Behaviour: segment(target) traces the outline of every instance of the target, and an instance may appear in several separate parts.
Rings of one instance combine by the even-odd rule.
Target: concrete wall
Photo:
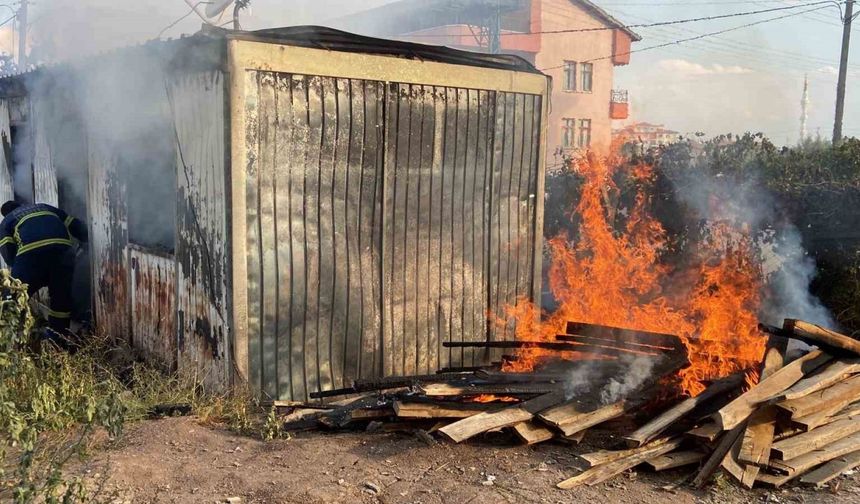
[[[611,55],[613,51],[613,30],[602,31],[556,34],[543,34],[541,44],[541,50],[536,56],[535,66],[551,76],[553,80],[551,111],[548,122],[547,165],[551,167],[562,159],[554,154],[562,146],[562,119],[567,118],[577,119],[577,133],[580,119],[592,119],[592,148],[598,151],[608,149],[611,139],[611,121],[609,113],[614,68],[611,57],[594,61],[593,82],[593,92],[563,91],[564,61],[582,62]],[[603,23],[569,0],[540,0],[540,31],[561,30],[575,28],[605,27]]]

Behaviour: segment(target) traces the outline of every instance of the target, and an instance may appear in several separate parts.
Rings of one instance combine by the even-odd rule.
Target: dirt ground
[[[550,443],[527,447],[517,444],[505,434],[490,434],[475,442],[454,445],[442,442],[431,446],[414,435],[402,433],[300,433],[287,440],[265,442],[200,425],[194,418],[172,418],[134,423],[116,446],[97,452],[78,469],[94,488],[101,487],[100,498],[119,503],[352,503],[458,503],[654,503],[659,504],[768,502],[777,503],[860,502],[860,473],[839,478],[829,489],[815,491],[794,487],[784,490],[746,492],[722,478],[701,493],[683,487],[671,492],[660,488],[684,478],[685,472],[650,474],[646,471],[630,472],[602,485],[564,491],[553,485],[576,472],[575,454],[594,450],[587,440],[580,446]]]

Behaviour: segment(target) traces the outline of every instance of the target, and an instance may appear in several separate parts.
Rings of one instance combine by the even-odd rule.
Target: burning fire
[[[507,396],[500,396],[493,394],[482,394],[475,396],[468,399],[468,402],[484,403],[499,402],[517,402],[520,400],[515,397]]]
[[[647,190],[654,180],[652,167],[645,165],[635,166],[630,172],[631,179],[640,187],[622,232],[614,230],[607,200],[618,191],[611,175],[623,164],[618,160],[603,160],[590,154],[572,167],[585,177],[575,215],[581,220],[578,240],[572,244],[565,235],[548,240],[552,259],[549,271],[549,287],[560,305],[554,313],[541,315],[539,307],[524,300],[507,309],[508,320],[514,319],[518,339],[555,341],[555,336],[564,333],[568,320],[679,335],[686,346],[691,364],[680,372],[680,386],[684,393],[695,396],[704,389],[704,382],[756,367],[764,355],[766,339],[758,330],[756,313],[760,304],[761,273],[747,228],[730,221],[710,223],[706,239],[697,244],[693,256],[675,268],[661,261],[668,247],[667,235],[663,227],[649,212],[650,199]],[[534,348],[523,348],[518,355],[519,359],[506,365],[505,371],[529,371],[549,352]]]

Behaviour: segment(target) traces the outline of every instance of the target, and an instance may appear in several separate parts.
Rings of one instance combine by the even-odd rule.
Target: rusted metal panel
[[[131,317],[133,346],[140,350],[152,362],[158,366],[171,371],[176,366],[176,292],[175,259],[172,255],[155,253],[130,244],[129,249]]]
[[[92,266],[92,291],[94,295],[94,307],[97,331],[115,338],[130,340],[129,281],[127,245],[128,241],[126,186],[120,179],[116,159],[106,140],[91,133],[88,140],[89,175],[87,200],[90,225],[90,247]]]
[[[223,390],[231,384],[231,365],[228,281],[229,244],[227,238],[227,219],[230,200],[226,187],[225,164],[225,111],[224,78],[220,70],[172,77],[167,85],[175,131],[177,154],[177,182],[176,302],[177,365],[181,373],[194,373],[210,389]]]
[[[31,105],[30,124],[34,144],[33,165],[34,198],[36,202],[46,203],[56,206],[58,205],[58,195],[57,176],[53,161],[48,132],[49,122],[52,118],[49,113],[48,104],[41,99],[34,98],[30,100]]]

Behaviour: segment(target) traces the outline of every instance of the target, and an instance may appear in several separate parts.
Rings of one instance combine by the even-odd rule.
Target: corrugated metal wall
[[[150,361],[170,371],[176,366],[176,290],[175,259],[172,255],[156,254],[138,247],[129,246],[130,275],[130,297],[132,317],[132,337],[134,346],[142,351]]]
[[[109,142],[91,130],[88,139],[89,169],[88,194],[87,198],[90,229],[90,252],[93,272],[92,285],[95,315],[98,331],[116,338],[131,339],[130,322],[129,276],[127,247],[128,243],[128,227],[126,201],[126,186],[120,179],[117,169],[116,155]]]
[[[57,176],[52,157],[48,136],[48,122],[52,119],[48,111],[48,104],[45,98],[30,98],[31,105],[30,124],[34,144],[33,163],[34,199],[36,203],[46,203],[54,206],[58,206],[58,191]]]
[[[480,362],[489,356],[442,348],[442,341],[513,338],[510,331],[489,329],[486,314],[531,293],[540,114],[540,97],[535,95],[251,71],[246,74],[247,215],[249,380],[269,397],[304,398],[310,392],[347,386],[357,377],[427,373],[443,366]]]
[[[176,136],[178,173],[176,262],[178,366],[181,371],[195,373],[206,385],[222,390],[231,381],[230,323],[228,317],[230,300],[227,288],[230,252],[228,243],[227,218],[230,199],[227,193],[225,165],[225,85],[222,71],[178,75],[169,80],[168,91]]]

